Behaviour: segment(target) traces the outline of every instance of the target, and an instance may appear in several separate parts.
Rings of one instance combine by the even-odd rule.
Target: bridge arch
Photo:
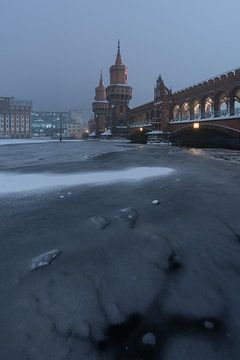
[[[235,92],[234,101],[234,107],[235,113],[236,115],[236,110],[240,115],[240,88]]]
[[[173,107],[173,120],[176,121],[180,121],[181,119],[181,108],[179,104],[175,104]]]
[[[210,96],[208,95],[204,97],[201,102],[201,112],[202,118],[209,118],[213,116],[214,114],[214,99]]]
[[[230,115],[240,115],[240,85],[239,87],[235,87],[232,91],[230,95]]]
[[[240,131],[235,129],[220,125],[216,124],[200,124],[199,128],[195,129],[192,124],[185,124],[179,128],[175,131],[171,133],[170,138],[173,143],[177,145],[195,147],[220,147],[240,149]]]
[[[191,108],[192,110],[192,114],[191,118],[196,119],[200,119],[201,117],[201,103],[198,99],[194,99],[196,100],[193,100]]]
[[[222,91],[218,93],[215,98],[215,116],[218,117],[227,116],[230,111],[230,100],[226,92]]]

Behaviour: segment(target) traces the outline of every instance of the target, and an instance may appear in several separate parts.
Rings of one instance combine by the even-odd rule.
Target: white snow
[[[214,328],[214,323],[211,321],[205,321],[204,324],[205,328],[209,329],[209,330]]]
[[[146,180],[150,178],[164,176],[172,174],[174,170],[170,168],[158,167],[139,167],[112,171],[105,171],[81,173],[69,174],[54,174],[38,173],[32,174],[0,173],[0,193],[11,193],[25,191],[32,191],[40,189],[59,187],[95,184],[106,184],[125,181],[137,181]]]
[[[156,344],[156,338],[154,334],[150,332],[149,332],[145,334],[144,334],[142,338],[142,340],[143,344],[148,345],[155,346]]]
[[[154,135],[163,134],[163,131],[159,131],[155,130],[155,131],[148,132],[148,135]]]
[[[36,139],[31,138],[27,139],[0,139],[0,145],[13,145],[26,144],[30,144],[37,143],[35,144],[42,143],[50,142],[54,142],[57,140],[47,139]]]
[[[107,136],[111,135],[111,131],[112,130],[108,129],[106,131],[101,134],[101,136]]]
[[[31,268],[33,270],[49,265],[60,253],[61,251],[57,249],[55,249],[42,254],[32,259]]]
[[[96,132],[94,131],[88,135],[90,136],[88,137],[95,137],[96,136]]]

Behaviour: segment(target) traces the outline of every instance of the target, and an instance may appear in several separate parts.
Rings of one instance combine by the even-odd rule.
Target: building
[[[129,128],[132,132],[137,129],[142,128],[146,130],[150,130],[161,131],[165,128],[168,123],[170,114],[170,110],[169,106],[171,95],[171,91],[166,86],[161,76],[159,76],[156,82],[154,89],[154,99],[150,102],[131,109],[128,114],[128,122]]]
[[[130,110],[128,119],[129,121],[129,128],[134,132],[145,127],[147,131],[154,130],[150,132],[155,135],[157,130],[161,133],[169,136],[172,142],[182,145],[208,147],[227,147],[240,149],[240,69],[238,68],[219,75],[179,91],[173,92],[166,87],[161,77],[158,78],[155,88],[153,101],[142,105]]]
[[[69,113],[69,117],[66,126],[66,135],[68,138],[77,139],[82,138],[83,130],[83,116],[81,111],[70,111]]]
[[[109,125],[108,117],[109,115],[109,104],[106,98],[106,90],[103,82],[102,71],[101,72],[100,79],[98,87],[95,88],[95,96],[94,101],[92,104],[92,108],[94,115],[93,123],[93,127],[92,127],[88,129],[92,132],[91,133],[95,131],[95,135],[99,135],[105,131]]]
[[[33,111],[31,115],[32,121],[32,135],[35,136],[39,136],[56,137],[60,136],[60,130],[62,131],[62,135],[66,137],[67,133],[67,131],[66,130],[69,116],[69,112],[59,112],[39,111]]]
[[[120,49],[120,42],[118,42],[118,46],[115,64],[110,67],[110,84],[105,89],[103,82],[101,73],[99,85],[95,90],[95,98],[92,107],[94,115],[93,124],[91,122],[91,132],[95,133],[97,136],[109,129],[114,136],[122,133],[126,134],[128,123],[129,103],[132,98],[132,87],[128,85],[128,70],[127,66],[123,64]]]
[[[182,90],[174,92],[166,86],[162,77],[158,76],[154,89],[153,100],[139,106],[129,109],[129,103],[132,98],[132,87],[128,85],[128,68],[122,61],[119,42],[115,64],[110,67],[110,85],[105,89],[101,76],[99,85],[96,89],[95,101],[93,105],[94,119],[90,124],[92,133],[96,136],[103,134],[121,135],[130,136],[139,132],[169,135],[172,141],[181,144],[199,144],[240,148],[240,68],[232,70]]]
[[[129,103],[132,98],[132,87],[128,85],[128,70],[127,66],[123,64],[121,56],[120,47],[120,42],[118,42],[118,49],[115,64],[110,67],[110,84],[106,90],[107,100],[109,104],[109,123],[111,130],[112,134],[117,134],[125,131],[126,127],[127,129],[128,121]]]
[[[26,138],[31,136],[31,111],[32,105],[31,101],[23,100],[17,100],[13,97],[0,97],[0,138]]]

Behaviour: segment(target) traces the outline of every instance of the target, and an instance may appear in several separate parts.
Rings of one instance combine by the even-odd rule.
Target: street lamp
[[[140,132],[144,131],[143,130],[143,127],[140,127]]]
[[[60,114],[60,132],[59,139],[61,143],[62,140],[62,114]]]

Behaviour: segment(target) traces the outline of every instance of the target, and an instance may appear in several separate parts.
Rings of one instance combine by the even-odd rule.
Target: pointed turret
[[[132,97],[132,87],[128,85],[128,69],[126,65],[122,62],[120,46],[120,41],[118,41],[118,46],[116,59],[115,64],[110,67],[110,84],[106,90],[107,95],[107,99],[109,103],[109,121],[112,133],[113,134],[118,134],[120,128],[123,129],[127,129],[127,116],[129,109],[129,102]]]
[[[100,76],[99,85],[100,86],[96,87],[95,92],[95,100],[98,101],[106,101],[106,92],[103,81],[102,70],[101,71]]]
[[[95,89],[95,96],[94,101],[92,104],[92,109],[94,113],[94,118],[93,122],[94,126],[94,130],[96,134],[96,136],[98,136],[105,131],[108,126],[108,101],[106,101],[106,90],[104,85],[103,78],[102,70],[101,69],[100,75],[99,84]]]
[[[120,44],[120,40],[118,40],[118,49],[116,58],[115,65],[123,65],[121,57]]]
[[[103,80],[102,70],[101,68],[100,77],[99,86],[97,87],[102,88],[104,87]]]
[[[116,57],[115,64],[110,67],[110,84],[122,84],[127,85],[128,83],[128,70],[127,66],[123,64],[121,57],[120,45],[120,41],[118,41],[118,46],[117,55]]]

